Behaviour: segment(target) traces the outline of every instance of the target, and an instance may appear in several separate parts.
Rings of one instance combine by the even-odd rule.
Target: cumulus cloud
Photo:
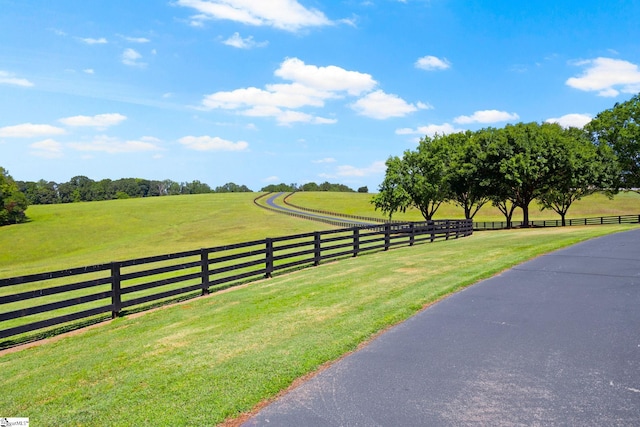
[[[439,135],[443,135],[455,133],[464,132],[466,129],[457,128],[449,123],[445,123],[440,125],[430,124],[425,126],[421,126],[415,129],[405,128],[398,129],[394,132],[399,135],[416,135],[433,137],[437,134]]]
[[[386,171],[386,166],[384,161],[376,161],[370,165],[365,167],[360,168],[349,165],[338,166],[336,172],[337,176],[344,177],[362,177],[381,174]]]
[[[35,85],[27,79],[15,77],[15,75],[11,73],[4,71],[0,70],[0,84],[6,84],[19,86],[26,87],[31,87]]]
[[[157,139],[149,140],[149,137],[144,137],[138,140],[130,140],[124,141],[117,138],[104,135],[99,135],[89,142],[79,142],[69,143],[68,146],[78,151],[89,152],[103,152],[111,154],[153,151],[162,150],[156,143]]]
[[[418,106],[408,103],[401,98],[394,94],[387,94],[381,90],[377,90],[361,98],[350,106],[361,115],[376,119],[387,119],[393,117],[402,117],[418,110]],[[419,103],[423,108],[427,108],[426,104]]]
[[[429,71],[440,70],[444,70],[450,68],[451,66],[450,62],[445,58],[440,59],[440,58],[433,56],[425,56],[418,59],[415,64],[416,68],[417,68]]]
[[[150,39],[142,37],[137,37],[121,36],[123,39],[129,42],[134,43],[139,43],[141,44],[150,42]]]
[[[550,118],[545,121],[548,123],[556,123],[560,124],[563,128],[573,127],[582,128],[593,119],[589,114],[568,114],[557,118]]]
[[[147,65],[144,63],[138,61],[143,57],[140,53],[133,49],[128,48],[124,50],[121,57],[123,64],[130,66],[143,67]]]
[[[346,70],[340,67],[332,66],[320,67],[306,64],[301,60],[297,58],[287,58],[276,71],[275,75],[284,79],[296,82],[311,88],[323,91],[334,92],[346,92],[350,95],[358,95],[371,90],[376,87],[377,83],[369,74]]]
[[[607,97],[614,97],[621,93],[634,94],[640,91],[640,71],[637,65],[623,60],[600,57],[595,59],[577,62],[576,65],[585,67],[584,72],[579,76],[570,78],[565,82],[569,86],[584,91],[590,91],[597,92],[598,96]]]
[[[242,38],[238,32],[235,32],[232,36],[222,42],[223,44],[237,48],[242,49],[249,49],[254,48],[265,47],[268,45],[268,41],[258,42],[255,41],[252,36]]]
[[[38,124],[27,123],[23,124],[10,126],[0,128],[0,137],[6,137],[25,138],[49,136],[65,134],[67,132],[62,128],[44,124]]]
[[[218,137],[204,136],[194,137],[196,136],[186,136],[179,139],[178,142],[190,149],[198,151],[246,151],[250,147],[248,143],[244,141],[232,142]]]
[[[202,26],[204,21],[211,19],[222,20],[228,20],[254,26],[268,26],[294,32],[305,28],[332,25],[331,21],[319,10],[306,8],[294,0],[271,0],[267,2],[262,0],[177,0],[177,5],[193,9],[198,13],[191,17],[191,26]]]
[[[95,73],[94,69],[93,69],[87,68],[89,69],[84,69],[83,72],[87,74],[95,74]]]
[[[512,120],[518,120],[519,118],[518,114],[514,113],[509,113],[504,111],[492,110],[483,110],[481,111],[476,111],[473,115],[469,116],[459,116],[454,119],[454,123],[462,124],[481,123],[485,124],[509,121]]]
[[[112,113],[108,114],[101,114],[93,116],[87,116],[81,115],[59,119],[59,121],[67,126],[78,127],[93,127],[104,128],[119,124],[128,118],[120,113]]]
[[[30,147],[32,149],[31,154],[38,157],[49,158],[59,158],[63,156],[62,149],[62,144],[52,139],[47,139],[31,144]]]

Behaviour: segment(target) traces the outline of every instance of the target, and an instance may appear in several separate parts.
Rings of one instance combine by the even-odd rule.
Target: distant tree
[[[25,212],[28,206],[27,198],[18,188],[18,186],[5,168],[0,167],[0,225],[15,224],[23,222],[27,219]]]
[[[368,193],[369,191],[367,186],[361,186],[363,187],[359,187],[357,190],[358,193]]]
[[[312,192],[320,191],[320,189],[317,183],[313,182],[302,184],[301,191]]]
[[[279,183],[281,184],[271,184],[264,187],[259,191],[266,192],[292,192],[297,190],[297,186],[292,185],[288,185],[284,183]]]
[[[617,157],[621,172],[619,184],[621,188],[630,189],[640,192],[640,93],[624,103],[617,103],[610,109],[601,112],[589,123],[585,127],[596,144],[610,146]]]
[[[203,183],[198,180],[195,180],[189,183],[183,183],[181,186],[181,194],[202,194],[211,193],[212,191],[209,185],[205,183]]]
[[[247,186],[243,185],[239,185],[232,182],[230,182],[223,185],[224,186],[219,186],[215,188],[214,192],[219,193],[225,193],[246,192],[251,192],[251,191]]]

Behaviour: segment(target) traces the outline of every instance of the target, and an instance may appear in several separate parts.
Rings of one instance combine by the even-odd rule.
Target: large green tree
[[[404,166],[400,157],[393,156],[386,160],[386,172],[383,181],[379,187],[379,192],[372,197],[371,202],[374,206],[376,210],[380,210],[392,220],[392,217],[395,212],[405,212],[407,208],[411,205],[411,198],[403,186],[403,180]]]
[[[560,141],[562,148],[558,153],[555,172],[555,179],[538,198],[544,208],[553,210],[561,216],[562,226],[566,224],[566,215],[573,202],[603,189],[611,198],[614,194],[613,187],[619,175],[619,170],[615,155],[610,147],[606,145],[595,146],[586,132],[581,129],[570,128],[563,131],[564,136]]]
[[[584,127],[590,133],[593,140],[596,144],[610,146],[616,155],[621,169],[619,187],[640,191],[640,93],[627,101],[622,103],[617,103],[610,109],[601,112],[589,123]]]
[[[26,216],[25,212],[28,206],[27,199],[25,195],[19,190],[17,185],[6,169],[0,167],[0,225],[15,224],[26,221]]]

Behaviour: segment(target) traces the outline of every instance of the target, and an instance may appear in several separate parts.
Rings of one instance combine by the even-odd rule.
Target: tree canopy
[[[431,220],[442,202],[451,201],[462,207],[466,218],[473,218],[482,206],[490,201],[503,213],[509,227],[515,208],[522,208],[524,226],[529,225],[529,206],[536,198],[546,208],[552,209],[564,218],[573,201],[599,190],[615,191],[614,184],[619,171],[613,151],[607,145],[595,145],[584,130],[573,128],[564,129],[557,124],[518,123],[499,129],[491,128],[423,138],[416,150],[406,150],[402,158],[390,157],[387,161],[387,171],[378,193],[371,199],[374,206],[390,216],[395,212],[404,211],[409,207],[416,207],[426,220]]]
[[[0,225],[16,224],[26,221],[27,218],[25,212],[28,206],[27,200],[25,196],[18,188],[14,180],[4,168],[0,167]]]

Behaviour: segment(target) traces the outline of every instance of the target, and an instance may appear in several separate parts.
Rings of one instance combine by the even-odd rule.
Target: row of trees
[[[95,181],[85,176],[77,176],[63,183],[41,180],[37,182],[27,181],[17,181],[18,188],[26,197],[29,204],[49,204],[108,200],[122,198],[131,198],[188,194],[199,194],[217,192],[251,192],[246,186],[229,183],[212,189],[208,184],[197,181],[179,183],[171,180],[151,180],[136,178],[126,178],[115,180],[106,179]]]
[[[465,217],[472,218],[486,203],[491,203],[503,213],[509,226],[516,208],[522,208],[524,225],[529,223],[529,204],[536,199],[546,208],[551,209],[560,215],[564,224],[565,215],[573,202],[596,191],[604,190],[612,193],[617,190],[621,174],[614,152],[608,144],[594,143],[587,131],[574,128],[565,129],[557,124],[519,123],[501,129],[487,128],[477,131],[422,138],[416,150],[407,150],[402,157],[392,157],[387,160],[387,171],[379,193],[372,200],[373,205],[391,217],[394,212],[404,211],[409,207],[418,208],[426,220],[430,220],[444,201],[452,201],[464,209]]]
[[[266,192],[276,192],[313,191],[349,192],[354,192],[354,190],[344,184],[330,183],[326,181],[320,184],[313,182],[306,183],[302,185],[299,185],[295,183],[289,184],[282,183],[278,184],[271,184],[262,188],[261,191]],[[368,193],[368,189],[366,186],[358,188],[358,192],[363,193]]]
[[[610,109],[601,112],[582,129],[573,128],[565,129],[556,124],[521,123],[500,129],[488,128],[477,131],[423,138],[416,150],[406,151],[402,157],[390,157],[387,162],[387,171],[379,193],[371,200],[375,207],[392,216],[394,212],[403,211],[412,206],[417,208],[427,220],[431,219],[443,201],[453,201],[464,209],[466,218],[472,218],[484,204],[491,203],[501,211],[510,225],[515,208],[522,208],[524,225],[529,223],[529,204],[537,199],[545,209],[552,209],[560,215],[564,226],[567,212],[574,201],[597,191],[604,191],[611,197],[619,190],[640,191],[640,93],[625,102],[616,104]]]

